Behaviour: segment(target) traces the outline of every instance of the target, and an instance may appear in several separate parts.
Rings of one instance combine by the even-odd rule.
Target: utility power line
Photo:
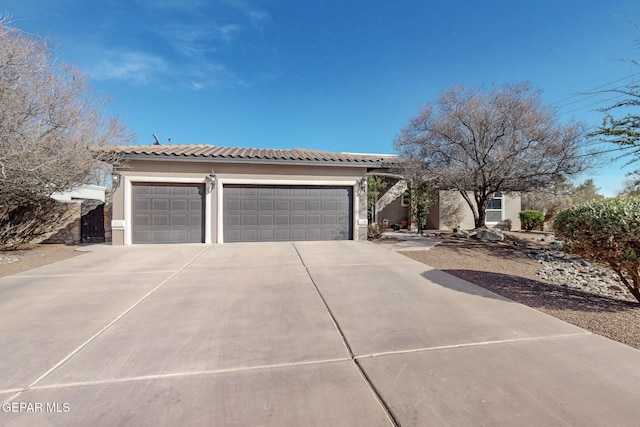
[[[612,84],[620,82],[634,77],[640,75],[640,72],[638,72],[612,81],[582,92],[575,93],[567,97],[551,103],[549,105],[554,106],[552,105],[560,104],[566,101],[574,98],[579,96],[586,95],[590,94]],[[627,85],[622,85],[618,87],[623,87]]]
[[[640,76],[640,71],[621,78],[600,85],[583,92],[576,93],[549,104],[551,106],[555,106],[558,116],[561,116],[601,105],[605,103],[619,100],[627,95],[619,93],[612,97],[594,100],[592,99],[605,95],[610,95],[627,87],[630,82],[620,85],[614,87],[610,87],[611,85],[632,79],[637,76]],[[562,109],[575,104],[579,105],[569,110],[561,111]],[[579,104],[587,102],[587,104],[581,105]]]
[[[581,154],[573,156],[573,158],[577,158],[593,156],[619,151],[620,151],[628,149],[639,149],[640,147],[632,146],[627,146],[623,147],[619,147],[600,151]]]

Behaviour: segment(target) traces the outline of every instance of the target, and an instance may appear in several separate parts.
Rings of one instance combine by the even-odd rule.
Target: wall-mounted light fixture
[[[211,171],[207,177],[206,176],[206,181],[210,183],[212,187],[215,187],[216,179],[215,169],[211,169]]]
[[[118,170],[113,169],[111,173],[112,177],[112,191],[114,191],[119,187],[121,180],[121,175]]]
[[[367,178],[365,175],[360,181],[360,189],[363,191],[361,192],[366,192],[367,190]]]

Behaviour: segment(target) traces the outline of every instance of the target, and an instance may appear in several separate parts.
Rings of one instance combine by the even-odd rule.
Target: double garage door
[[[223,185],[223,237],[225,242],[308,240],[332,240],[351,239],[353,234],[352,225],[353,212],[351,187],[314,186],[234,185]],[[185,184],[133,184],[133,243],[173,243],[204,242],[205,185]]]
[[[332,240],[347,240],[352,238],[352,187],[345,187],[236,185],[226,184],[223,188],[223,230],[225,242],[254,241]]]

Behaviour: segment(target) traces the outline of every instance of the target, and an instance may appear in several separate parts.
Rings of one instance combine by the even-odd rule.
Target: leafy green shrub
[[[398,231],[402,229],[402,225],[400,223],[396,223],[391,226],[394,231]]]
[[[409,189],[410,199],[410,210],[412,223],[416,225],[417,230],[419,234],[422,234],[423,228],[426,223],[427,216],[431,207],[437,200],[430,190],[428,184],[424,182],[419,182],[411,185]]]
[[[554,223],[557,236],[562,239],[570,252],[585,257],[608,263],[617,274],[628,289],[640,303],[640,196],[600,200],[594,200],[581,204],[572,206],[559,214]]]
[[[521,225],[526,231],[530,231],[541,226],[544,221],[544,213],[540,211],[534,210],[523,210],[519,214]]]

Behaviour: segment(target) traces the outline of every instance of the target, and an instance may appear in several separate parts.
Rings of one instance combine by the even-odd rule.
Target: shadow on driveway
[[[434,284],[442,286],[449,289],[471,295],[484,297],[498,300],[507,301],[511,300],[507,297],[503,297],[498,293],[476,285],[469,279],[456,274],[455,273],[456,270],[439,270],[433,269],[422,272],[421,276]],[[469,283],[461,282],[455,278],[460,278],[473,284],[469,287]],[[480,274],[485,272],[476,272]]]
[[[588,312],[611,312],[636,310],[640,307],[637,303],[626,301],[550,284],[540,281],[505,274],[471,270],[460,270],[452,269],[442,271],[474,284],[501,296],[534,308],[540,308],[562,310],[576,310]],[[458,290],[470,290],[470,288],[461,288]]]

